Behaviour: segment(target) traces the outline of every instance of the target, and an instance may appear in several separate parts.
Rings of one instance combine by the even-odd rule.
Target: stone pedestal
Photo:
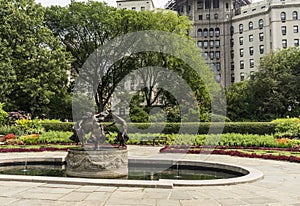
[[[102,148],[99,150],[82,150],[70,149],[66,158],[66,175],[75,177],[98,178],[104,178],[109,179],[116,178],[120,178],[124,177],[128,175],[128,153],[127,149],[109,148]]]

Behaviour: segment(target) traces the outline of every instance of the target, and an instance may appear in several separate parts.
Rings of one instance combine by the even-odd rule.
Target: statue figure
[[[115,140],[115,141],[120,143],[120,147],[126,147],[125,143],[127,142],[129,138],[127,134],[127,131],[128,127],[126,121],[117,115],[112,112],[112,115],[114,120],[114,124],[119,124],[120,128],[119,127],[120,131],[119,131],[117,136]]]
[[[129,139],[127,133],[127,124],[124,119],[112,113],[112,112],[109,108],[108,110],[102,112],[98,114],[94,114],[90,112],[83,116],[82,119],[76,122],[73,128],[73,135],[69,138],[77,143],[81,142],[83,147],[84,147],[86,142],[95,144],[94,145],[94,149],[99,149],[99,146],[104,143],[107,139],[105,133],[104,126],[101,124],[110,113],[111,113],[115,121],[112,125],[116,123],[120,125],[121,127],[121,131],[119,131],[115,141],[117,141],[120,143],[120,147],[126,147],[125,142]],[[87,141],[86,139],[86,134],[89,134],[87,133],[91,133]]]

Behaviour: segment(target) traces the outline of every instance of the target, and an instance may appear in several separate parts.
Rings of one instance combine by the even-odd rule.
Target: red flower
[[[12,133],[5,135],[5,139],[7,140],[8,139],[15,139],[15,135]]]

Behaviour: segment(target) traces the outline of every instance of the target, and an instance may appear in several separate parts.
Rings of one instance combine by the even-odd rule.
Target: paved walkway
[[[159,206],[213,206],[222,205],[226,206],[247,205],[257,206],[262,205],[279,206],[288,205],[286,206],[300,205],[300,164],[276,161],[225,156],[211,155],[206,160],[240,165],[257,169],[264,173],[264,179],[251,183],[226,186],[179,187],[171,189],[140,188],[134,187],[85,186],[66,184],[56,184],[21,182],[14,182],[0,181],[0,205],[45,206],[49,205],[54,206],[58,205],[69,206],[82,205],[87,206],[91,205],[102,206],[126,206],[138,205]],[[164,156],[172,157],[172,155],[162,154],[158,153],[159,147],[147,147],[129,146],[129,156],[141,156],[145,157]],[[67,154],[63,152],[45,152],[41,153],[13,153],[0,154],[0,159],[29,156],[63,157]],[[197,159],[202,158],[198,155],[187,155],[182,158],[191,159]]]

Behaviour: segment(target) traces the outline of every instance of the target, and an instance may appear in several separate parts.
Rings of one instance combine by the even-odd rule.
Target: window
[[[234,33],[234,27],[232,25],[230,28],[230,35],[233,35]]]
[[[132,7],[132,10],[136,10],[136,7]]]
[[[141,7],[141,11],[145,11],[145,7]]]
[[[121,116],[125,116],[125,109],[123,108],[119,108],[119,115]]]
[[[231,59],[235,58],[234,57],[234,50],[231,50]]]
[[[214,19],[218,19],[218,14],[216,12],[214,15]]]
[[[254,50],[253,47],[249,47],[249,54],[252,56],[254,54]]]
[[[261,45],[259,46],[260,54],[263,54],[264,52],[264,45]]]
[[[235,77],[233,72],[231,75],[231,82],[233,83],[235,81]]]
[[[209,0],[205,0],[205,9],[210,9],[211,7],[211,1]]]
[[[210,48],[213,48],[214,46],[214,40],[210,40],[209,43],[210,44]]]
[[[253,34],[249,35],[249,42],[253,42],[253,35],[251,35]]]
[[[213,0],[213,8],[219,8],[219,0]]]
[[[293,20],[297,20],[298,18],[298,12],[297,11],[293,11],[292,14],[292,16]]]
[[[220,62],[218,62],[214,65],[216,66],[216,71],[220,71],[221,70],[221,66]]]
[[[198,0],[197,5],[198,10],[199,9],[203,9],[203,0]]]
[[[243,33],[243,24],[240,24],[239,27],[239,32],[240,34]]]
[[[280,17],[281,17],[281,21],[284,22],[285,22],[286,18],[286,13],[285,12],[281,12]]]
[[[234,62],[231,62],[231,71],[235,70],[234,69]]]
[[[199,48],[202,48],[203,44],[202,46],[202,41],[198,41],[197,44]]]
[[[206,20],[210,20],[210,14],[206,14]]]
[[[284,39],[282,41],[282,46],[283,48],[287,48],[287,41],[288,40]]]
[[[254,59],[250,59],[249,62],[250,68],[253,68],[254,66]]]
[[[240,49],[240,57],[243,57],[244,55],[244,49],[242,49],[244,48]]]
[[[263,24],[263,19],[260,19],[258,23],[259,23],[259,29],[263,29],[264,23]]]
[[[218,48],[220,47],[220,40],[215,40],[215,47]]]
[[[204,41],[203,46],[205,49],[208,48],[208,41],[206,41],[208,40]]]
[[[218,37],[220,36],[220,29],[219,28],[215,28],[215,36]]]
[[[215,54],[216,59],[220,59],[220,51],[216,51]]]
[[[234,45],[234,41],[231,37],[230,42],[230,46],[233,47]]]
[[[281,27],[282,35],[286,35],[286,26],[283,26]]]
[[[244,61],[242,59],[240,62],[240,69],[244,69]]]
[[[245,78],[244,72],[241,72],[240,75],[240,81],[243,81]]]
[[[226,10],[230,9],[229,8],[229,4],[227,2],[226,4]]]
[[[262,41],[264,40],[264,34],[263,33],[259,33],[259,40]]]
[[[294,46],[297,47],[299,46],[299,39],[294,39]]]
[[[203,34],[205,38],[208,36],[208,30],[206,28],[203,30]]]
[[[206,60],[208,57],[208,52],[204,52],[204,56]]]
[[[252,30],[253,28],[253,22],[251,20],[249,23],[249,30]]]
[[[293,26],[293,31],[294,33],[298,33],[298,26],[296,25]]]
[[[214,52],[212,50],[210,53],[210,59],[213,60],[214,58]]]
[[[202,29],[198,29],[198,33],[197,31],[198,34],[198,37],[202,37]]]
[[[243,45],[243,37],[240,37],[239,40],[239,44],[242,45]]]
[[[209,31],[209,36],[212,37],[214,36],[214,29],[210,28]]]
[[[203,20],[203,16],[201,15],[198,16],[199,20]]]

